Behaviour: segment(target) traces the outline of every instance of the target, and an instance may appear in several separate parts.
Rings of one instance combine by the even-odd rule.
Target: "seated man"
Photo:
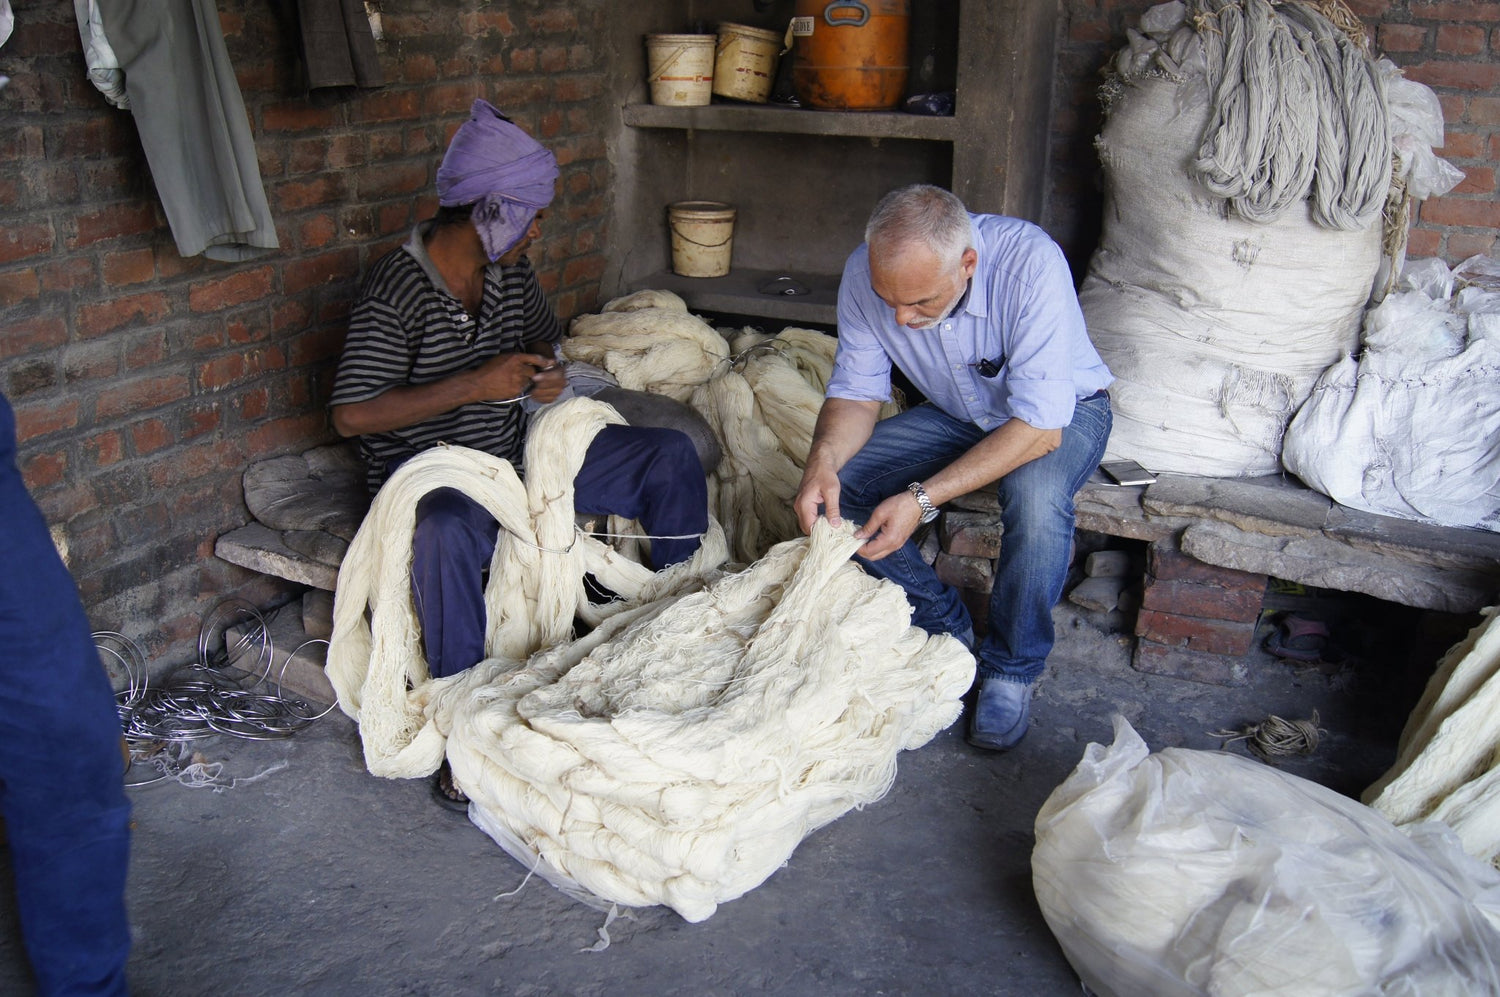
[[[418,225],[406,243],[379,260],[367,275],[351,317],[331,402],[332,424],[341,435],[358,436],[373,492],[399,463],[440,442],[482,450],[519,466],[528,422],[527,404],[555,402],[568,386],[555,349],[563,330],[544,296],[525,252],[540,233],[540,214],[553,198],[558,171],[554,156],[483,100],[475,101],[470,120],[457,130],[436,176],[440,207],[434,218]],[[575,481],[575,508],[580,513],[618,515],[639,520],[651,540],[651,564],[658,570],[692,557],[707,526],[707,490],[702,463],[690,437],[677,429],[613,425],[593,439]],[[494,551],[499,524],[476,503],[455,489],[439,489],[422,498],[417,510],[411,587],[431,676],[451,676],[484,659],[485,615],[482,574]]]
[[[913,623],[933,634],[948,633],[972,643],[972,621],[956,590],[940,581],[910,538],[918,525],[935,519],[942,502],[986,486],[997,489],[1004,531],[989,607],[989,633],[975,649],[981,685],[967,735],[971,744],[999,751],[1014,746],[1027,731],[1032,684],[1042,672],[1054,639],[1051,613],[1065,582],[1074,525],[1074,497],[1101,458],[1113,421],[1105,388],[1113,379],[1088,338],[1067,265],[1059,248],[1038,227],[1017,219],[968,213],[956,196],[935,186],[917,185],[890,192],[876,207],[866,228],[866,241],[846,262],[839,293],[837,356],[794,507],[803,530],[809,532],[820,511],[836,524],[843,515],[863,524],[855,535],[867,540],[857,555],[869,572],[902,584],[913,607]],[[880,403],[889,399],[893,362],[929,401],[887,420],[876,422]]]

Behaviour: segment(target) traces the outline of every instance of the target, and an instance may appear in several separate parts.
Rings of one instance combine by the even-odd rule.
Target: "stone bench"
[[[1494,604],[1500,591],[1500,533],[1425,524],[1346,508],[1286,477],[1224,479],[1164,474],[1151,486],[1116,486],[1096,475],[1077,496],[1077,527],[1081,530],[1147,542],[1148,554],[1140,606],[1134,626],[1137,643],[1133,663],[1139,670],[1222,684],[1240,684],[1246,680],[1246,655],[1253,649],[1268,581],[1273,578],[1321,589],[1363,594],[1402,606],[1462,615]],[[969,591],[969,605],[983,607],[1002,535],[994,494],[979,492],[955,500],[946,510],[938,532],[935,566],[943,580]]]
[[[1348,509],[1286,477],[1223,479],[1164,474],[1151,486],[1117,486],[1096,475],[1077,496],[1077,526],[1080,530],[1146,542],[1149,551],[1141,606],[1135,622],[1136,668],[1226,685],[1245,680],[1245,655],[1253,648],[1267,582],[1272,578],[1322,589],[1362,594],[1404,606],[1455,614],[1471,613],[1495,603],[1500,592],[1500,534],[1420,523]],[[369,504],[362,465],[351,444],[341,443],[253,464],[245,473],[245,501],[256,521],[218,537],[214,552],[226,561],[330,593],[335,587],[339,564]],[[1002,537],[996,500],[992,492],[976,492],[952,501],[945,509],[928,553],[942,578],[965,592],[968,603],[982,613]]]

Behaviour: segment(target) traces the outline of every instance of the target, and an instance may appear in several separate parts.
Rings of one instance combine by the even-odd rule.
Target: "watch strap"
[[[907,485],[907,490],[913,495],[921,510],[920,523],[929,523],[936,519],[939,514],[939,510],[931,501],[923,486],[920,482],[913,482]]]

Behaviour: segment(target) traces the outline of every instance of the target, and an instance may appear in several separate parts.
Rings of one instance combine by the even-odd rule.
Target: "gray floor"
[[[168,783],[132,790],[135,817],[129,899],[134,945],[129,971],[134,992],[143,995],[654,994],[667,995],[1078,994],[1082,990],[1037,909],[1030,885],[1031,826],[1039,806],[1077,762],[1086,743],[1110,738],[1110,714],[1122,712],[1152,746],[1218,747],[1208,732],[1278,715],[1301,718],[1317,708],[1328,735],[1314,756],[1283,767],[1354,795],[1390,764],[1398,731],[1437,652],[1420,643],[1407,615],[1353,607],[1354,624],[1383,658],[1336,674],[1290,667],[1260,654],[1251,687],[1226,689],[1137,673],[1129,667],[1129,639],[1110,632],[1104,620],[1064,604],[1055,612],[1061,638],[1037,697],[1034,728],[1018,751],[994,755],[969,748],[955,725],[924,748],[903,754],[895,786],[886,798],[813,834],[768,881],[698,925],[660,908],[641,910],[610,925],[608,950],[589,954],[605,918],[535,878],[512,896],[526,872],[462,816],[437,807],[425,782],[378,780],[364,771],[355,727],[338,713],[288,741],[254,742],[224,738],[199,744],[202,754],[242,780],[284,763],[284,767],[220,793]],[[0,994],[31,993],[7,887],[0,896]]]

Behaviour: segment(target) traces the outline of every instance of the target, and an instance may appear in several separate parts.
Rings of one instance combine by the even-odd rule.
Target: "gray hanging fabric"
[[[309,89],[351,86],[366,88],[381,87],[384,83],[368,12],[363,0],[299,0],[298,11],[304,61]]]
[[[114,0],[100,6],[104,30],[124,76],[130,105],[153,178],[179,252],[188,257],[201,254],[215,260],[235,261],[253,258],[279,246],[261,179],[247,114],[223,37],[214,0]]]

